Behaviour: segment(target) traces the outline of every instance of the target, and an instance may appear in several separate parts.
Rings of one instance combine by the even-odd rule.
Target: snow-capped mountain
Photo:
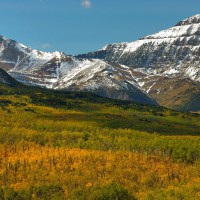
[[[154,100],[141,88],[132,74],[132,70],[125,66],[104,61],[97,59],[78,59],[60,52],[48,53],[34,50],[12,40],[10,40],[4,37],[0,37],[0,67],[6,71],[17,80],[28,85],[34,85],[54,89],[59,89],[83,91],[90,91],[106,97],[128,100],[132,100],[138,102],[148,104],[157,104],[155,100]]]
[[[136,41],[129,43],[125,43],[111,44],[104,47],[98,51],[76,56],[79,58],[96,58],[105,60],[128,66],[133,69],[135,73],[135,77],[140,85],[146,92],[150,94],[162,105],[170,107],[175,107],[179,104],[184,104],[194,96],[194,94],[200,98],[200,48],[200,15],[195,15],[177,23],[174,27],[159,32],[155,34],[144,37]],[[174,105],[174,98],[177,98],[176,94],[172,94],[177,85],[179,85],[179,91],[184,98],[176,105]],[[188,84],[196,88],[194,93],[189,89]],[[168,100],[170,95],[172,99],[167,102],[163,102],[167,98]],[[199,104],[199,110],[200,108],[200,102]]]
[[[195,15],[178,23],[173,27],[155,34],[144,37],[136,41],[128,43],[109,44],[98,51],[80,55],[73,57],[60,52],[48,53],[34,50],[12,40],[0,36],[0,66],[20,82],[55,89],[65,89],[72,90],[91,91],[107,97],[131,100],[143,103],[156,104],[151,96],[157,100],[160,105],[173,108],[189,111],[193,111],[200,110],[200,29],[200,15]]]
[[[130,67],[140,69],[146,72],[154,74],[166,75],[175,76],[179,75],[190,78],[196,81],[200,81],[200,70],[199,66],[200,60],[200,15],[196,15],[180,22],[175,26],[166,30],[160,32],[140,39],[134,42],[128,43],[124,43],[114,44],[108,45],[96,52],[77,56],[80,58],[98,58],[107,60],[113,62],[126,65]]]

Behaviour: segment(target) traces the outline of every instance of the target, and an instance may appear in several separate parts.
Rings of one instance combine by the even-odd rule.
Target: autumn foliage
[[[106,199],[131,200],[141,199],[146,200],[156,200],[187,199],[196,200],[200,199],[200,139],[199,135],[200,119],[198,114],[181,113],[176,111],[134,104],[108,101],[103,99],[91,100],[89,95],[86,99],[72,95],[66,100],[59,95],[51,97],[39,94],[34,96],[22,94],[18,95],[1,95],[0,100],[0,199],[5,200],[53,199],[85,200],[102,200]],[[47,97],[55,99],[51,102]],[[59,100],[60,104],[54,103]]]

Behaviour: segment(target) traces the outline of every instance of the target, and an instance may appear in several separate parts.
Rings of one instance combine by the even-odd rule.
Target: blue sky
[[[134,41],[139,38],[173,26],[179,21],[193,15],[200,13],[200,0],[89,0],[5,0],[0,0],[0,35],[13,39],[33,48],[45,51],[62,51],[68,54],[77,54],[96,50],[109,43]]]

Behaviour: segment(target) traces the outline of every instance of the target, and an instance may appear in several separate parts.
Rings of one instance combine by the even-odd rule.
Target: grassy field
[[[0,184],[0,199],[59,199],[84,200],[125,199],[159,200],[168,199],[187,199],[196,200],[200,199],[200,115],[180,112],[159,107],[155,107],[114,100],[106,99],[89,93],[59,92],[24,86],[9,87],[1,84],[0,89]]]

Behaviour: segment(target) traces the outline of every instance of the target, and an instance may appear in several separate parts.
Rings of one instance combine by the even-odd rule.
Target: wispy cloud
[[[92,5],[91,1],[89,0],[82,0],[82,5],[81,3],[82,7],[86,8],[90,8]]]
[[[52,46],[48,43],[43,43],[41,46],[42,49],[47,49],[51,47]]]

